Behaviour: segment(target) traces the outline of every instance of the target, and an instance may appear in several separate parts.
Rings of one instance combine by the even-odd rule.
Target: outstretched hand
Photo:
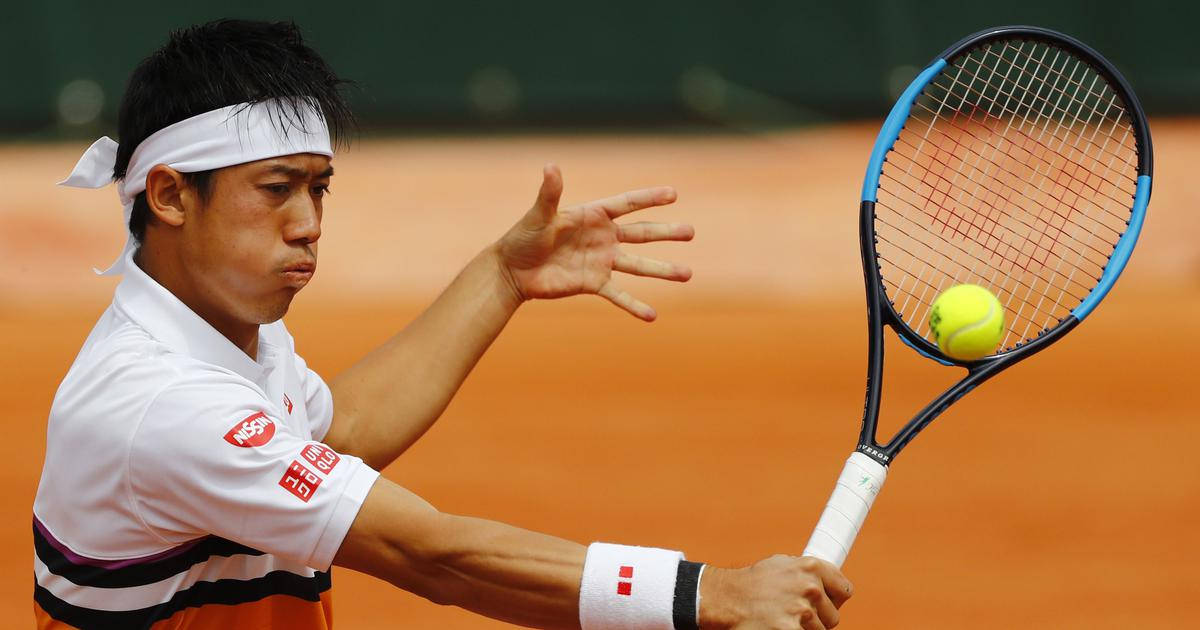
[[[653,321],[657,315],[655,309],[615,286],[612,271],[681,282],[689,280],[692,274],[688,267],[625,253],[618,247],[622,243],[643,243],[661,241],[690,241],[695,233],[692,225],[643,222],[617,224],[614,219],[638,210],[671,204],[677,197],[671,186],[641,189],[566,208],[558,209],[563,187],[562,174],[556,165],[547,165],[543,172],[543,181],[534,205],[498,242],[500,260],[521,299],[550,299],[590,293],[597,294],[642,320]]]

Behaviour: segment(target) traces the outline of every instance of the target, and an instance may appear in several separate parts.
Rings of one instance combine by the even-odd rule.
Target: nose
[[[321,235],[321,217],[322,211],[319,201],[306,195],[298,199],[288,216],[288,221],[284,231],[284,239],[288,242],[298,242],[306,244],[311,244],[317,242]]]

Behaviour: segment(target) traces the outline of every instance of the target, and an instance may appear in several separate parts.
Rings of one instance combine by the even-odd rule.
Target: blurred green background
[[[359,83],[352,98],[366,129],[417,132],[488,129],[722,127],[793,124],[881,115],[899,90],[937,52],[969,32],[993,25],[1024,22],[1061,30],[1087,42],[1110,58],[1130,79],[1151,114],[1200,112],[1200,56],[1194,48],[1200,3],[1192,2],[1090,2],[1024,1],[999,4],[938,0],[831,2],[660,2],[613,0],[604,3],[537,0],[497,2],[336,2],[210,0],[186,3],[137,2],[111,3],[60,0],[46,3],[14,3],[6,7],[0,39],[10,89],[0,101],[0,134],[10,139],[89,136],[113,132],[115,113],[127,76],[136,63],[162,43],[170,29],[223,17],[294,20],[341,75]]]

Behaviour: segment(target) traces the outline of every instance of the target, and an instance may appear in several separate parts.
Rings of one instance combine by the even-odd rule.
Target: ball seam
[[[986,315],[979,321],[968,326],[962,327],[954,331],[946,340],[944,344],[947,350],[951,349],[954,341],[960,334],[973,331],[982,327],[991,321],[994,315],[996,304],[993,300],[989,300],[989,309]]]

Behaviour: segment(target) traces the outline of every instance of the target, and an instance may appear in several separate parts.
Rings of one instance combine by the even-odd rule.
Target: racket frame
[[[862,423],[856,451],[864,454],[886,467],[915,436],[959,398],[1008,367],[1046,348],[1078,325],[1105,295],[1123,270],[1139,234],[1150,196],[1153,165],[1151,137],[1143,109],[1128,83],[1116,68],[1096,51],[1076,39],[1044,28],[1029,26],[1006,26],[986,29],[963,38],[937,56],[902,93],[882,126],[871,155],[864,180],[860,210],[860,245],[868,309],[868,362],[867,387]],[[1109,83],[1126,106],[1138,152],[1138,176],[1130,220],[1107,263],[1098,283],[1080,305],[1051,328],[1044,330],[1036,337],[997,354],[973,361],[960,361],[945,355],[939,348],[906,325],[886,294],[878,261],[875,230],[875,205],[878,183],[886,156],[897,140],[914,102],[948,63],[963,52],[1000,39],[1020,39],[1040,41],[1066,50],[1084,60]],[[925,357],[945,365],[966,368],[967,374],[921,410],[885,443],[877,442],[878,419],[882,392],[885,325],[891,328],[903,342]]]
[[[966,37],[939,55],[906,89],[891,110],[876,139],[864,180],[860,210],[860,244],[868,309],[869,334],[867,388],[858,446],[850,455],[806,547],[803,555],[817,557],[840,567],[845,560],[897,454],[935,418],[965,394],[1004,369],[1048,347],[1080,323],[1105,296],[1123,270],[1140,233],[1151,192],[1152,152],[1149,130],[1141,105],[1121,74],[1098,53],[1073,38],[1038,27],[1012,26],[987,29]],[[1134,132],[1138,158],[1138,172],[1128,225],[1118,240],[1094,288],[1084,300],[1054,326],[999,353],[971,362],[958,361],[942,353],[938,347],[908,327],[887,297],[879,264],[875,226],[876,195],[885,157],[896,142],[914,103],[929,83],[958,55],[994,39],[1040,40],[1073,53],[1106,79],[1116,94],[1122,98]],[[882,386],[885,326],[892,328],[902,341],[924,356],[945,365],[965,368],[968,374],[928,404],[883,445],[876,438]]]

